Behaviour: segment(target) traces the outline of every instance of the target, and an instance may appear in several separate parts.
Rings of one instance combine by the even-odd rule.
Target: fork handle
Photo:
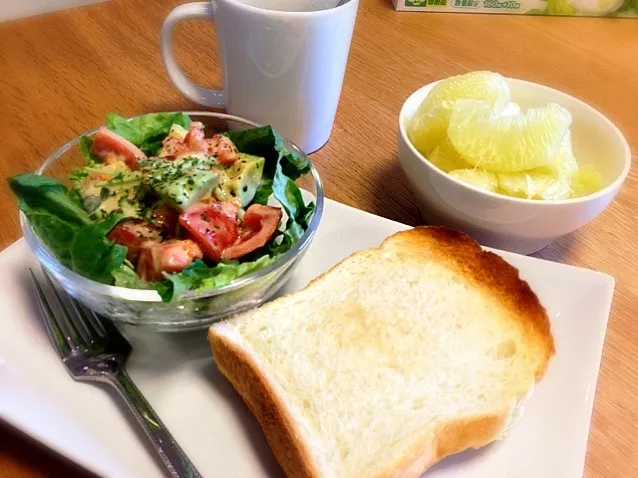
[[[122,369],[115,374],[112,383],[123,398],[155,448],[168,471],[170,476],[174,478],[183,478],[188,477],[201,478],[200,474],[147,401],[124,369]]]

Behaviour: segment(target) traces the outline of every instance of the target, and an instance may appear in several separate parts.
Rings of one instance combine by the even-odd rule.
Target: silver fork
[[[29,268],[48,334],[58,354],[71,376],[77,381],[96,381],[109,384],[117,389],[154,446],[171,477],[202,477],[197,470],[127,374],[124,365],[131,351],[131,346],[109,319],[102,319],[53,284],[47,272],[42,270],[50,293],[48,297],[33,271]]]

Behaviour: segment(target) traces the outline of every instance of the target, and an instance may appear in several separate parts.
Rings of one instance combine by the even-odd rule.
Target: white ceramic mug
[[[204,106],[224,108],[230,113],[264,124],[271,124],[284,136],[293,141],[306,152],[314,152],[326,143],[331,133],[340,95],[359,0],[349,0],[335,8],[325,8],[336,0],[214,0],[210,2],[189,3],[177,7],[166,17],[161,34],[161,52],[164,64],[171,81],[188,98]],[[184,75],[174,57],[172,44],[173,30],[176,24],[182,20],[198,18],[215,22],[222,68],[224,90],[213,90],[200,87]]]

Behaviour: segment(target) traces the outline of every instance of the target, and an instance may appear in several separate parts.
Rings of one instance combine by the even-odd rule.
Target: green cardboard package
[[[539,15],[614,17],[621,17],[638,18],[638,0],[393,0],[395,9],[401,11],[428,11],[474,13],[493,13]]]

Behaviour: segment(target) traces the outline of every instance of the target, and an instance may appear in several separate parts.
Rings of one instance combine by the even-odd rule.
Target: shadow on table
[[[395,221],[414,226],[421,225],[425,223],[418,210],[415,199],[409,187],[407,180],[399,162],[398,155],[387,158],[377,172],[371,200],[371,208],[369,212]]]
[[[558,239],[543,249],[531,255],[533,257],[539,258],[544,260],[568,264],[573,263],[576,252],[582,244],[582,237],[580,231],[574,231],[574,232]]]

